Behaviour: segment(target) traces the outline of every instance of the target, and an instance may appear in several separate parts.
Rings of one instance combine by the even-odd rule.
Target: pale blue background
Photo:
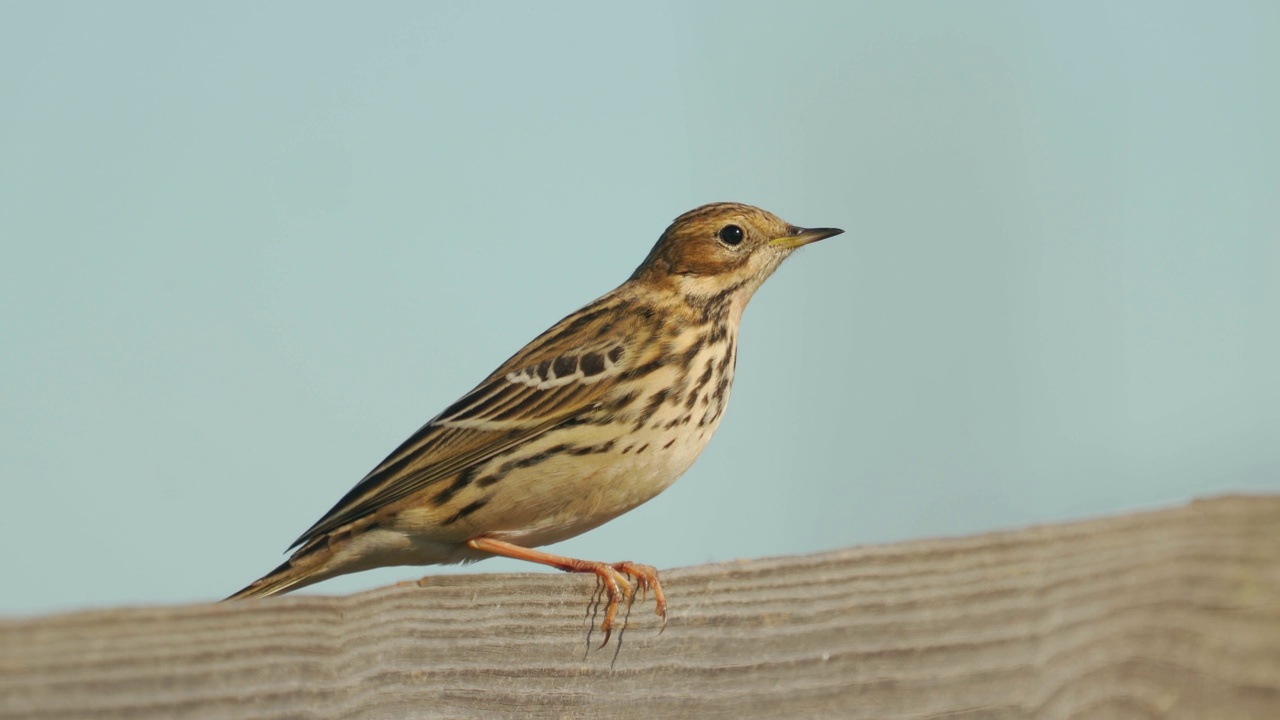
[[[1280,3],[1268,2],[522,4],[7,3],[0,6],[0,613],[22,614],[111,605],[216,600],[278,564],[284,547],[402,439],[546,326],[625,279],[674,215],[713,199],[756,203],[798,224],[843,226],[848,233],[798,254],[765,286],[746,315],[732,407],[714,443],[686,477],[651,504],[557,549],[593,559],[635,559],[663,567],[995,529],[1172,504],[1215,493],[1280,489]],[[423,574],[407,567],[331,581],[316,590],[338,594]],[[480,571],[531,571],[527,564],[489,560]]]

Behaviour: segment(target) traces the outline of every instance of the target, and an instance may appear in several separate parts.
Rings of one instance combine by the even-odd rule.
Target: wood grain
[[[664,574],[672,618],[661,636],[650,604],[637,603],[613,668],[613,647],[584,654],[586,604],[594,586],[591,578],[555,574],[431,576],[419,586],[395,586],[347,597],[298,597],[181,607],[120,609],[0,622],[0,718],[122,718],[691,717],[704,718],[1280,718],[1280,496],[1222,498],[1168,510],[985,535],[670,570]]]

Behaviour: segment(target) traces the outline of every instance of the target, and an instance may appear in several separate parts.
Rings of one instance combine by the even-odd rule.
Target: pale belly
[[[725,357],[723,347],[712,347],[701,353],[682,369],[674,366],[656,376],[648,394],[636,405],[643,409],[623,423],[568,428],[549,432],[540,442],[551,447],[570,442],[576,447],[586,447],[602,451],[581,455],[567,454],[547,462],[541,473],[528,477],[527,493],[512,493],[512,503],[494,514],[488,535],[517,544],[535,546],[554,543],[586,532],[638,506],[658,495],[689,469],[711,439],[726,408],[733,375],[732,355]],[[661,402],[648,409],[659,388],[668,388]]]
[[[513,505],[495,514],[496,525],[503,526],[489,531],[490,536],[528,547],[555,543],[590,530],[648,501],[666,489],[692,465],[708,442],[719,420],[700,428],[642,431],[630,434],[610,451],[597,454],[584,464],[583,458],[568,456],[559,461],[550,461],[538,476],[529,478],[528,493],[512,493]]]

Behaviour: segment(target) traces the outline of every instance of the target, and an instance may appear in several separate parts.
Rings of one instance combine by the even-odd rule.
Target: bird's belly
[[[714,424],[693,430],[677,429],[633,432],[616,441],[608,451],[582,456],[569,455],[547,462],[540,472],[520,484],[526,492],[513,492],[509,500],[513,506],[494,514],[504,518],[503,528],[491,530],[487,535],[529,547],[555,543],[590,530],[650,500],[668,487],[691,466],[707,443],[714,429]]]

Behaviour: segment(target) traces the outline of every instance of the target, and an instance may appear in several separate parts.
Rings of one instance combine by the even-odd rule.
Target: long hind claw
[[[607,598],[605,613],[600,628],[604,634],[604,638],[598,649],[605,647],[610,640],[618,608],[623,598],[629,596],[634,596],[636,589],[627,579],[624,573],[607,564],[598,563],[589,569],[596,573],[603,581]]]

